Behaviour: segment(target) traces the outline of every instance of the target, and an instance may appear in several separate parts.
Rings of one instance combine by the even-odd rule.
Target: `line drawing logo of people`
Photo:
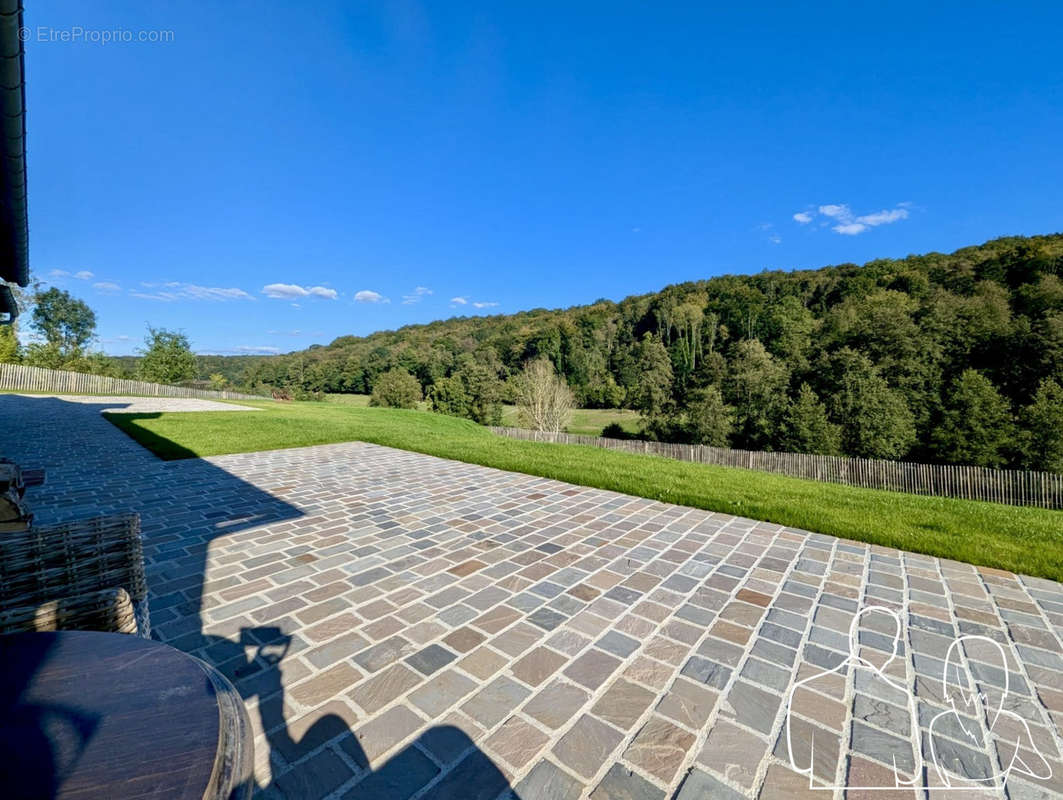
[[[1037,747],[1026,719],[1014,710],[1030,708],[1028,699],[1010,694],[1012,683],[1004,648],[986,635],[964,635],[949,644],[943,660],[927,657],[925,663],[940,667],[941,679],[920,677],[919,699],[908,682],[903,623],[894,608],[867,605],[855,614],[848,633],[849,654],[835,666],[796,682],[786,698],[785,738],[791,769],[809,776],[810,790],[895,790],[901,788],[931,788],[935,791],[1003,790],[1012,773],[1049,781],[1052,769]],[[840,775],[844,759],[837,733],[832,733],[801,717],[801,711],[815,706],[817,696],[845,703],[847,690],[853,710],[849,753],[867,767]]]

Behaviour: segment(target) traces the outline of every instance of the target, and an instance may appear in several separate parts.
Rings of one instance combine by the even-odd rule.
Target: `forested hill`
[[[510,315],[453,319],[360,337],[341,337],[327,346],[260,361],[244,375],[248,381],[311,391],[368,393],[381,373],[397,367],[415,374],[429,398],[438,397],[444,409],[453,393],[491,393],[530,359],[546,355],[569,382],[582,406],[637,408],[643,412],[649,436],[754,449],[777,449],[992,465],[1063,468],[1059,429],[1063,423],[1063,234],[1004,238],[956,251],[796,271],[720,277],[668,287],[659,292],[561,310],[537,310]]]

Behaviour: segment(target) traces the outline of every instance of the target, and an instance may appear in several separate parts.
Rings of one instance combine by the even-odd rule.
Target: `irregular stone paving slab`
[[[142,517],[155,637],[219,666],[243,692],[255,732],[255,772],[262,797],[335,798],[707,798],[844,797],[843,789],[810,791],[806,767],[828,785],[860,784],[848,797],[927,796],[926,792],[874,791],[892,780],[891,759],[940,788],[930,757],[975,776],[996,772],[1017,751],[1033,773],[1009,776],[1010,798],[1063,797],[1063,585],[777,526],[360,443],[161,462],[98,414],[134,401],[161,411],[202,407],[203,400],[0,396],[0,455],[47,470],[47,481],[28,496],[41,523],[135,509]],[[992,733],[979,709],[951,708],[956,691],[940,680],[948,662],[1003,710]],[[999,777],[984,792],[931,792],[930,796],[1004,796]]]

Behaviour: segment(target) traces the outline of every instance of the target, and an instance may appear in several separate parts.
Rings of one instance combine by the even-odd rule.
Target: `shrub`
[[[422,391],[420,383],[413,375],[403,368],[394,368],[378,377],[374,384],[369,404],[371,406],[414,409],[422,398]]]

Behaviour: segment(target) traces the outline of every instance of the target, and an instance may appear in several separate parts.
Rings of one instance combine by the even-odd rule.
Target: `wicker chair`
[[[50,525],[34,526],[25,531],[0,533],[0,633],[34,630],[78,629],[134,633],[149,639],[150,627],[139,518],[138,514],[124,514]]]

